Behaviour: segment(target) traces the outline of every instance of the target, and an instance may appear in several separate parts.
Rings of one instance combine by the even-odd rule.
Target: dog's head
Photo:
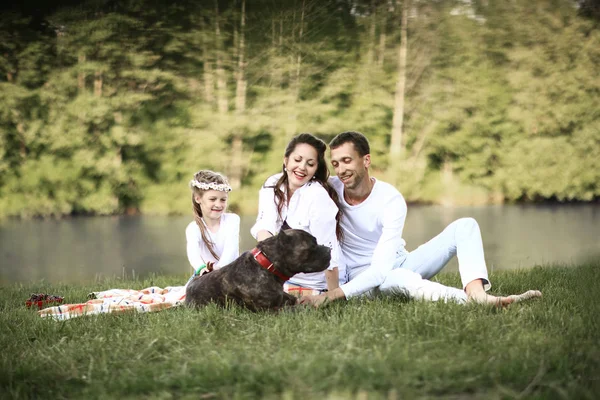
[[[302,230],[296,229],[281,231],[278,235],[260,242],[257,246],[266,255],[279,271],[289,276],[299,273],[319,272],[325,270],[329,265],[331,258],[330,249],[326,246],[318,245],[316,239],[310,234]]]

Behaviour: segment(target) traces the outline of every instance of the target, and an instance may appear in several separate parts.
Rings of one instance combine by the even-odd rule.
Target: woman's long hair
[[[288,144],[284,154],[285,158],[289,158],[291,154],[299,144],[308,144],[316,150],[317,154],[317,169],[313,179],[321,184],[326,190],[332,200],[338,208],[338,212],[336,216],[336,237],[340,243],[343,239],[343,232],[340,223],[342,215],[342,210],[340,204],[338,195],[334,188],[327,182],[330,175],[325,159],[325,154],[327,147],[325,142],[311,134],[307,133],[301,133],[293,138]],[[274,191],[274,200],[277,207],[278,215],[279,219],[282,220],[282,213],[283,207],[288,201],[286,193],[289,189],[289,183],[287,175],[284,164],[282,168],[283,174],[273,187]],[[286,191],[281,190],[282,185]]]
[[[207,228],[202,219],[202,211],[199,203],[196,202],[195,195],[202,197],[206,192],[208,190],[202,190],[190,184],[190,187],[192,191],[192,202],[195,221],[200,230],[202,239],[212,256],[218,261],[220,258],[216,253],[214,246],[216,246],[209,237],[207,232]],[[212,183],[229,185],[226,177],[219,173],[208,170],[199,170],[194,176],[194,181],[207,184]]]

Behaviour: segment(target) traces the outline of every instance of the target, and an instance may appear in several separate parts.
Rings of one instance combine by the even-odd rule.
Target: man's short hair
[[[334,137],[329,144],[331,150],[339,147],[348,142],[353,143],[355,149],[358,153],[360,157],[370,154],[370,146],[367,138],[361,133],[353,131],[347,131],[339,134]]]

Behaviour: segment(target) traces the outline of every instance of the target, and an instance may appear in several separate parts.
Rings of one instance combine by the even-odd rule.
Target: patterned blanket
[[[314,295],[318,295],[322,293],[322,291],[315,289],[300,286],[289,282],[284,282],[284,292],[288,293],[296,297],[300,298],[306,296]]]
[[[88,294],[89,299],[86,303],[64,304],[43,309],[37,312],[42,317],[48,317],[58,320],[66,320],[81,316],[107,313],[140,312],[154,312],[182,305],[185,300],[185,286],[163,287],[151,287],[140,290],[126,289],[112,289]],[[297,297],[320,294],[321,291],[303,287],[285,282],[284,291]]]
[[[65,304],[43,309],[37,312],[42,317],[50,317],[56,320],[66,320],[80,316],[107,313],[119,313],[135,311],[138,312],[154,312],[182,305],[185,299],[185,286],[163,287],[151,287],[140,290],[124,289],[113,289],[97,292],[93,292],[88,295],[89,300],[85,303],[71,304]]]

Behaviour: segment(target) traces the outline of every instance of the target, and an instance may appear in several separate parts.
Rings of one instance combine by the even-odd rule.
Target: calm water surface
[[[182,283],[191,270],[185,252],[185,229],[191,217],[143,217],[85,217],[60,220],[11,220],[0,222],[0,284],[45,280],[49,282],[89,282],[106,277],[137,276],[144,277],[150,274],[182,274]],[[435,206],[410,206],[404,233],[408,250],[414,249],[437,234],[448,224],[457,218],[471,216],[477,219],[481,228],[489,270],[527,268],[537,265],[566,264],[570,265],[600,260],[600,205],[571,205],[566,206],[497,206],[446,208]],[[255,243],[249,233],[254,217],[244,217],[241,222],[241,251],[252,249]],[[455,270],[457,266],[455,261],[448,266],[449,270]]]

